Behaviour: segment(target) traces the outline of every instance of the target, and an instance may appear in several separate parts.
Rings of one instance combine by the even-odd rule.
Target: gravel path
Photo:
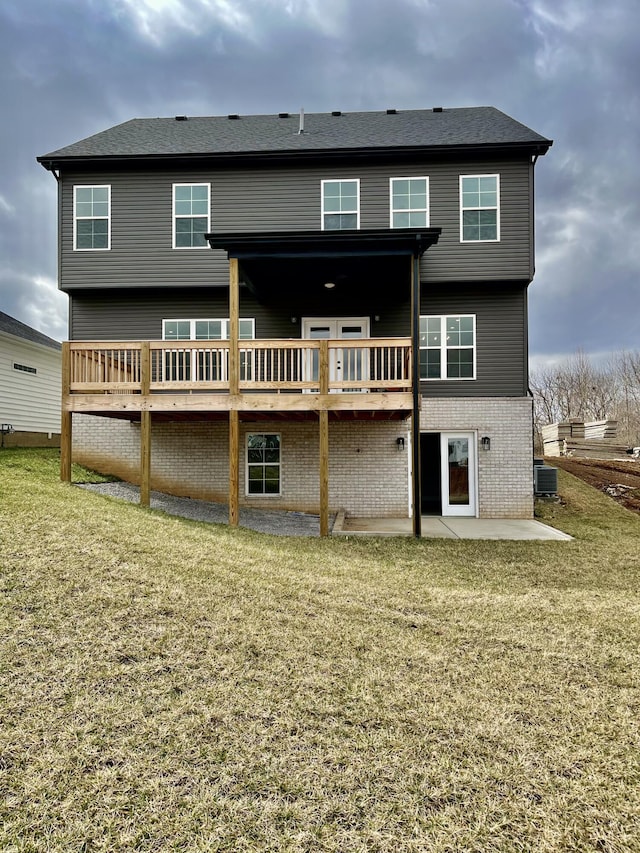
[[[259,532],[287,536],[319,536],[319,516],[306,513],[240,508],[240,525]],[[173,496],[151,491],[151,508],[160,510],[168,514],[203,522],[228,524],[228,506],[223,504]],[[139,487],[125,482],[77,484],[83,488],[105,495],[134,503],[139,503]],[[333,527],[335,516],[330,516],[329,529]]]

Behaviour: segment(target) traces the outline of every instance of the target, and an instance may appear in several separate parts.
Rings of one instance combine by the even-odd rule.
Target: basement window
[[[247,435],[246,492],[248,496],[276,496],[281,494],[281,439],[279,434],[257,434],[253,433]]]

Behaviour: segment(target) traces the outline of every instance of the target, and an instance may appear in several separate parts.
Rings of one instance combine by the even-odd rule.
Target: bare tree
[[[590,357],[582,351],[578,351],[558,365],[543,367],[533,372],[530,379],[530,387],[534,397],[534,424],[538,448],[541,447],[540,429],[541,425],[575,419],[584,421],[614,419],[619,421],[619,439],[634,446],[640,444],[640,352],[624,352],[613,355],[605,364],[596,366]]]

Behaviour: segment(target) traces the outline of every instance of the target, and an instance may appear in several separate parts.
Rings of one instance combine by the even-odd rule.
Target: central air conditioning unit
[[[556,468],[544,465],[534,467],[534,491],[535,495],[544,496],[557,495],[558,469]]]

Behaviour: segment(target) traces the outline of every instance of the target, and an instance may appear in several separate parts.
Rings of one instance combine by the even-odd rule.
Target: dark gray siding
[[[228,292],[221,288],[202,289],[190,288],[166,289],[153,293],[147,290],[74,291],[70,300],[70,340],[158,340],[162,338],[162,319],[201,319],[225,318],[229,317]],[[379,337],[401,335],[409,335],[408,303],[372,302],[365,308],[359,295],[342,296],[336,301],[330,293],[306,294],[290,298],[286,303],[266,305],[258,300],[245,288],[240,289],[240,316],[256,319],[256,338],[299,338],[301,334],[301,321],[302,317],[370,316],[371,335]]]
[[[303,168],[267,167],[248,169],[128,172],[81,172],[64,174],[61,184],[61,289],[113,287],[207,287],[225,285],[229,279],[225,254],[207,249],[172,249],[172,184],[176,182],[211,182],[211,228],[213,232],[315,230],[321,228],[321,179],[361,178],[361,228],[389,228],[389,178],[416,175],[430,178],[431,226],[443,228],[439,244],[428,251],[422,263],[422,276],[433,281],[530,280],[532,268],[532,166],[523,155],[517,160],[407,163],[398,165],[310,166]],[[499,243],[461,244],[459,230],[459,174],[498,173],[501,178],[501,239]],[[112,187],[112,235],[110,251],[73,252],[72,231],[73,184],[106,184]]]
[[[477,338],[477,379],[468,381],[422,382],[423,396],[523,396],[527,390],[526,319],[526,287],[521,284],[489,283],[481,285],[453,284],[447,285],[423,285],[421,314],[475,314]],[[74,293],[71,299],[71,340],[159,340],[162,336],[162,319],[228,318],[228,295],[223,289],[176,289],[153,292],[146,290],[122,290],[106,292],[86,291]],[[408,296],[394,303],[386,302],[364,308],[361,299],[345,297],[332,304],[321,297],[299,297],[296,302],[281,306],[262,304],[243,288],[240,299],[240,316],[255,318],[257,338],[300,338],[302,316],[370,316],[372,337],[410,336],[410,302]]]
[[[527,288],[520,284],[486,284],[479,288],[466,285],[453,285],[447,286],[423,284],[422,291],[421,314],[443,315],[450,314],[476,314],[476,380],[470,380],[421,382],[421,392],[425,397],[488,396],[524,396],[527,392],[528,378],[527,347]]]

